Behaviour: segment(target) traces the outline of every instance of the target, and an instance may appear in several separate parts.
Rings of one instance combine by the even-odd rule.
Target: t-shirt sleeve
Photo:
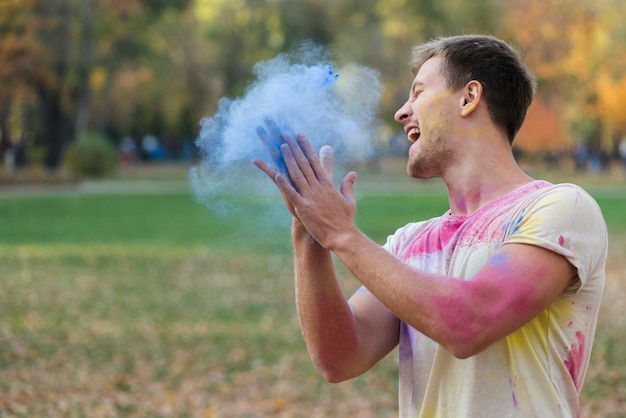
[[[410,223],[397,229],[394,234],[388,236],[386,242],[383,246],[386,250],[400,258],[407,250],[407,249],[416,238],[427,229],[438,223],[441,217],[436,217],[425,221],[419,221]]]
[[[419,227],[423,222],[418,222],[414,223],[410,223],[404,226],[397,229],[394,234],[388,236],[386,242],[383,246],[386,250],[395,255],[398,256],[401,254],[409,239],[415,234]]]
[[[534,245],[547,249],[563,256],[577,269],[579,282],[568,291],[578,291],[584,287],[588,279],[605,259],[607,250],[607,234],[606,225],[601,210],[593,198],[580,187],[570,184],[561,184],[540,190],[523,205],[507,229],[503,243],[520,243]]]

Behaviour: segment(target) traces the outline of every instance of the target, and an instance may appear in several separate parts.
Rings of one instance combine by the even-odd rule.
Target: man
[[[554,185],[528,177],[515,163],[510,146],[523,121],[534,92],[534,80],[512,47],[493,37],[472,35],[437,39],[413,49],[414,79],[408,100],[395,115],[412,144],[408,153],[407,173],[414,178],[441,177],[447,186],[450,208],[443,216],[401,227],[382,248],[364,235],[355,225],[354,172],[346,174],[338,192],[331,183],[332,153],[324,146],[318,158],[305,137],[284,135],[280,150],[288,171],[281,173],[257,158],[254,163],[276,182],[293,217],[292,236],[295,252],[296,299],[302,330],[313,362],[329,381],[338,382],[364,373],[399,344],[400,392],[400,417],[570,417],[580,415],[579,395],[589,361],[603,288],[607,241],[606,226],[595,200],[574,184]],[[336,276],[331,253],[335,254],[364,285],[346,302]]]

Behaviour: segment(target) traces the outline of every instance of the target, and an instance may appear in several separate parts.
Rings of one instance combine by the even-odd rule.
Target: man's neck
[[[468,161],[463,165],[458,165],[444,173],[443,179],[447,186],[451,213],[455,215],[468,215],[476,211],[519,187],[534,180],[521,170],[511,155],[487,155],[474,161]]]

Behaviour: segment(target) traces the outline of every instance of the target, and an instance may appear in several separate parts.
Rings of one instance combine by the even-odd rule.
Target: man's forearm
[[[296,299],[299,318],[309,353],[318,370],[330,381],[339,381],[354,376],[354,366],[352,362],[357,358],[358,348],[357,329],[353,315],[337,279],[331,254],[317,243],[301,225],[294,224],[292,235],[294,242],[295,258]]]

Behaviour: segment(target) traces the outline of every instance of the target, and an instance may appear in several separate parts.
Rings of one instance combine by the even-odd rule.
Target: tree
[[[0,93],[0,124],[5,139],[2,146],[6,148],[9,135],[6,123],[10,109],[22,105],[20,97],[28,97],[35,101],[38,109],[38,122],[33,127],[37,135],[37,142],[46,149],[44,163],[51,171],[58,167],[65,147],[77,133],[99,127],[92,117],[94,105],[100,105],[98,122],[109,127],[115,126],[114,122],[106,117],[110,113],[102,109],[115,107],[107,102],[113,95],[106,95],[113,90],[111,82],[118,79],[114,75],[129,68],[142,75],[150,65],[158,66],[151,59],[157,55],[156,40],[149,38],[156,34],[165,16],[180,14],[192,5],[190,0],[163,1],[135,0],[95,0],[91,1],[71,0],[32,0],[28,1],[1,3],[0,24],[0,53],[8,63],[0,75],[3,87]],[[146,97],[148,103],[154,97]],[[95,98],[94,93],[103,95]]]
[[[626,94],[625,68],[626,64],[626,33],[623,27],[623,17],[626,13],[626,6],[623,1],[611,0],[578,1],[574,0],[513,0],[507,4],[504,25],[510,34],[525,51],[530,65],[535,71],[545,97],[550,97],[550,106],[559,109],[564,125],[574,132],[575,137],[585,136],[589,140],[600,140],[606,149],[611,147],[616,135],[626,133],[626,115],[615,99]],[[589,126],[596,126],[597,132],[587,132]]]
[[[45,83],[50,81],[45,72],[41,57],[43,51],[40,44],[34,38],[35,27],[30,20],[27,11],[34,2],[0,2],[0,60],[3,64],[0,68],[0,156],[17,141],[11,129],[10,117],[14,110],[24,102],[32,101],[33,97],[29,95],[31,91],[27,88],[32,83]]]

